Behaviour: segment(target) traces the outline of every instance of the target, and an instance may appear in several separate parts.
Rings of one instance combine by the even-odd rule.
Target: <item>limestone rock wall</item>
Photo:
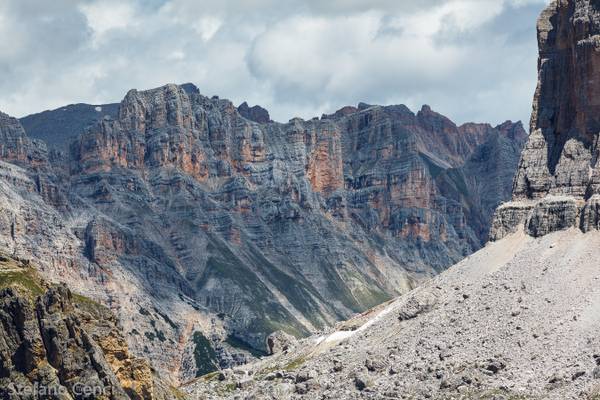
[[[496,128],[486,124],[457,125],[425,106],[417,115],[404,106],[377,106],[360,104],[319,119],[259,123],[224,99],[206,97],[187,86],[168,85],[148,91],[130,90],[121,103],[115,118],[106,117],[74,138],[67,152],[51,152],[44,167],[7,157],[0,167],[0,243],[15,254],[36,256],[40,270],[52,281],[61,280],[112,307],[123,324],[132,352],[149,357],[156,368],[178,381],[193,378],[197,371],[243,362],[265,350],[266,335],[281,330],[298,337],[319,330],[404,292],[479,248],[485,241],[493,209],[507,197],[525,135],[521,124],[508,122]],[[195,351],[212,359],[210,365],[196,362]]]
[[[126,342],[117,324],[116,318],[106,309],[88,299],[78,305],[69,290],[63,286],[49,288],[46,293],[36,299],[34,292],[14,286],[0,290],[0,394],[5,398],[29,398],[25,393],[41,393],[46,390],[48,399],[82,398],[86,395],[98,399],[157,399],[164,400],[176,398],[167,385],[161,383],[147,361],[133,357],[129,353]],[[8,272],[0,271],[2,276]]]
[[[595,0],[555,0],[547,7],[538,20],[539,76],[533,104],[531,123],[531,135],[523,151],[513,190],[513,201],[518,202],[528,201],[535,202],[547,198],[540,206],[536,206],[528,217],[527,232],[535,236],[571,227],[579,227],[585,230],[596,229],[596,219],[595,197],[599,192],[600,165],[598,165],[600,121],[600,10]],[[494,225],[503,226],[507,220],[506,216],[514,207],[507,206],[498,211]],[[524,222],[518,210],[509,220]],[[492,232],[492,238],[504,236],[504,228]],[[568,200],[558,202],[552,196],[569,197]]]

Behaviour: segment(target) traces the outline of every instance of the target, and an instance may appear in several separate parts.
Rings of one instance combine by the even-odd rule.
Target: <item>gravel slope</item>
[[[379,309],[357,318],[361,327],[352,332],[329,332],[304,340],[290,350],[239,370],[205,377],[184,388],[196,398],[269,398],[350,399],[365,398],[450,399],[563,399],[600,398],[600,369],[596,360],[600,354],[598,331],[600,327],[600,232],[584,234],[573,228],[536,239],[517,233],[489,245],[416,290]]]

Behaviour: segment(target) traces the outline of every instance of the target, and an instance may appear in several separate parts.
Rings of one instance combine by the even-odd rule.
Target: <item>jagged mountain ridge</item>
[[[83,132],[89,127],[96,124],[101,120],[105,118],[115,118],[118,116],[120,103],[99,104],[95,105],[82,103],[68,105],[52,110],[47,110],[40,113],[28,115],[19,119],[19,121],[27,133],[29,138],[43,140],[50,149],[60,151],[67,152],[71,141]],[[187,83],[180,85],[182,89],[189,93],[199,93],[198,88],[191,83]],[[250,108],[260,114],[260,110],[255,107]]]
[[[403,106],[362,106],[320,119],[259,124],[244,118],[228,100],[204,97],[196,90],[173,85],[147,91],[130,91],[120,105],[117,119],[105,118],[74,139],[68,153],[47,155],[44,144],[27,138],[22,129],[10,130],[20,141],[9,141],[2,169],[2,244],[18,255],[35,255],[45,276],[54,280],[66,280],[76,289],[110,305],[119,316],[130,338],[132,351],[149,356],[157,367],[178,379],[187,379],[205,368],[189,356],[205,343],[194,339],[202,331],[214,348],[211,364],[233,365],[248,359],[238,344],[264,349],[264,336],[279,328],[300,336],[318,330],[408,290],[423,278],[435,274],[480,246],[492,211],[488,203],[500,202],[502,194],[489,189],[487,177],[469,186],[472,171],[486,172],[478,155],[487,147],[497,148],[498,161],[489,168],[515,170],[519,145],[526,136],[519,124],[458,126],[425,106],[417,115]],[[34,164],[21,154],[43,154]],[[512,177],[502,175],[503,187],[509,187]],[[436,180],[442,181],[448,193],[443,196]],[[12,126],[19,123],[6,117]]]

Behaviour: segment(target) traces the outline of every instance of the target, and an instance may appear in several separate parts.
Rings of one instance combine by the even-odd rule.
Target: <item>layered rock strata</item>
[[[214,369],[242,363],[267,351],[266,336],[277,330],[299,337],[324,328],[406,291],[479,248],[485,240],[494,207],[507,198],[525,133],[520,123],[508,122],[497,127],[484,124],[458,126],[425,105],[416,115],[404,106],[377,106],[360,104],[317,119],[259,123],[256,116],[244,116],[230,101],[202,96],[196,87],[169,85],[148,91],[131,90],[122,101],[114,118],[106,117],[73,138],[67,151],[50,151],[40,163],[27,157],[20,143],[29,143],[21,129],[13,127],[3,140],[8,150],[0,166],[0,243],[15,254],[36,258],[42,274],[52,281],[68,281],[73,288],[109,305],[121,319],[133,353],[148,356],[159,370],[181,382]],[[48,124],[61,119],[43,115]]]
[[[499,209],[493,225],[499,227],[491,232],[492,239],[501,238],[508,232],[525,227],[527,232],[535,236],[570,227],[579,227],[585,231],[597,228],[596,196],[599,192],[600,170],[598,163],[598,144],[600,121],[600,81],[597,76],[600,65],[600,14],[594,1],[561,1],[552,2],[538,19],[539,67],[539,78],[534,100],[531,122],[531,134],[523,152],[514,185],[513,196],[514,206],[510,204]],[[530,205],[531,211],[525,215],[522,211],[524,202]]]

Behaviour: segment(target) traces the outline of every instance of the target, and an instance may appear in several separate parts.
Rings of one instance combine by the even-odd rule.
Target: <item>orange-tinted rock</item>
[[[255,347],[265,346],[264,338],[274,326],[304,335],[409,289],[416,282],[445,268],[481,246],[492,210],[510,187],[524,133],[519,123],[494,128],[476,124],[460,127],[426,107],[417,116],[404,106],[358,105],[319,119],[261,123],[247,119],[227,100],[204,97],[196,91],[172,85],[146,91],[130,91],[121,104],[117,119],[106,118],[75,139],[68,154],[52,158],[46,180],[22,184],[42,197],[20,196],[17,186],[36,174],[31,166],[11,175],[14,181],[0,180],[6,188],[0,195],[21,205],[0,214],[0,241],[27,254],[43,254],[45,271],[78,282],[86,276],[94,292],[103,294],[129,326],[158,319],[137,315],[133,292],[145,303],[174,310],[173,318],[196,320],[201,316],[220,325],[220,337],[210,341],[215,344],[232,334]],[[164,343],[151,328],[149,335],[131,336],[130,347],[147,353],[162,371],[176,371],[183,380],[200,369],[176,364],[189,352],[192,330],[181,332],[166,322],[161,329]],[[225,366],[244,361],[229,349],[218,353]],[[65,207],[56,207],[55,193],[64,194]],[[173,356],[165,355],[164,347],[173,350]]]

